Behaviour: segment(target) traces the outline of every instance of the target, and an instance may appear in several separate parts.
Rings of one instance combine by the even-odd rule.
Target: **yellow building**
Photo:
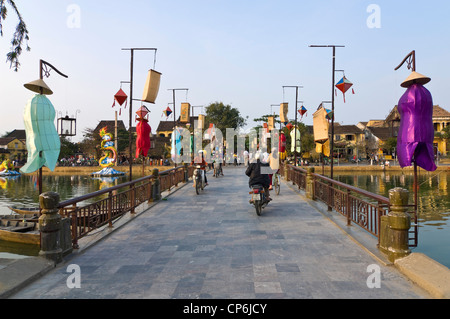
[[[0,138],[0,160],[4,160],[8,159],[12,161],[14,160],[19,161],[25,160],[27,152],[26,145],[23,141],[17,138],[13,137],[7,137],[3,138]]]
[[[443,155],[448,155],[449,149],[447,149],[447,141],[441,137],[441,134],[446,127],[450,126],[450,113],[438,105],[435,105],[433,109],[433,122],[435,133],[435,138],[433,142],[434,147],[436,152],[438,152]]]

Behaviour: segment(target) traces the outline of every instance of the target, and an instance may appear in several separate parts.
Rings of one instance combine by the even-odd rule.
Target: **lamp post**
[[[298,99],[298,90],[299,88],[303,88],[303,86],[283,86],[283,90],[285,88],[294,88],[296,89],[295,108],[295,125],[296,125],[294,133],[294,166],[297,166],[297,117]]]
[[[157,49],[155,48],[124,48],[121,50],[125,50],[130,51],[131,55],[130,64],[130,95],[129,118],[129,180],[132,181],[132,163],[133,165],[132,156],[132,134],[131,132],[133,112],[132,110],[133,94],[133,77],[134,55],[134,51],[155,51],[155,58]]]
[[[342,45],[311,45],[308,47],[331,47],[332,49],[332,114],[333,112],[332,117],[331,123],[332,121],[331,130],[331,141],[330,143],[331,155],[330,174],[332,180],[333,178],[333,162],[334,134],[334,98],[335,76],[335,56],[336,48],[339,47],[346,47]]]

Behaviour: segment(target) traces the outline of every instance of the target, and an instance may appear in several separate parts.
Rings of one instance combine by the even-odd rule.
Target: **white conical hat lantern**
[[[40,79],[24,84],[24,87],[34,92],[41,94],[48,95],[52,95],[53,93],[51,89],[48,86],[42,79]]]
[[[405,88],[406,88],[415,83],[423,85],[431,81],[431,79],[417,72],[413,71],[408,77],[405,81],[402,82],[401,86]]]

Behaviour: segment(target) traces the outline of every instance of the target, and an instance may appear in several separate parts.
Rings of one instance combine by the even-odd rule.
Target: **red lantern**
[[[286,148],[286,138],[285,134],[281,132],[279,138],[279,151],[280,153],[284,153]]]
[[[289,122],[286,126],[286,128],[288,128],[289,132],[293,127],[294,126],[290,123]]]
[[[145,117],[149,112],[145,106],[141,106],[141,108],[136,112],[138,116],[136,119],[139,122],[136,127],[136,132],[137,136],[136,143],[136,159],[141,155],[146,157],[151,146],[150,136],[151,132],[151,128],[148,123],[148,121]]]

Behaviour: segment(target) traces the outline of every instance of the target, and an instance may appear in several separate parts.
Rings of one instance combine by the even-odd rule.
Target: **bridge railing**
[[[377,237],[380,241],[380,233],[381,217],[388,214],[390,209],[391,204],[389,198],[375,194],[329,178],[316,173],[308,172],[306,169],[287,164],[282,166],[281,170],[288,181],[292,181],[300,189],[306,191],[311,191],[310,198],[325,203],[328,207],[328,211],[333,209],[347,219],[347,225],[355,224]],[[414,223],[417,219],[413,204],[408,206],[412,209],[408,213],[413,217],[413,227],[409,234],[409,246],[413,247],[417,246],[417,227]],[[312,184],[311,190],[307,189],[308,179]]]
[[[79,248],[78,244],[78,240],[93,231],[106,225],[112,226],[113,221],[127,213],[135,214],[135,208],[145,202],[153,202],[163,192],[171,189],[180,183],[185,182],[193,175],[194,167],[188,166],[189,167],[181,166],[160,172],[102,190],[68,200],[59,203],[58,208],[61,216],[70,218],[71,226],[72,248]]]

